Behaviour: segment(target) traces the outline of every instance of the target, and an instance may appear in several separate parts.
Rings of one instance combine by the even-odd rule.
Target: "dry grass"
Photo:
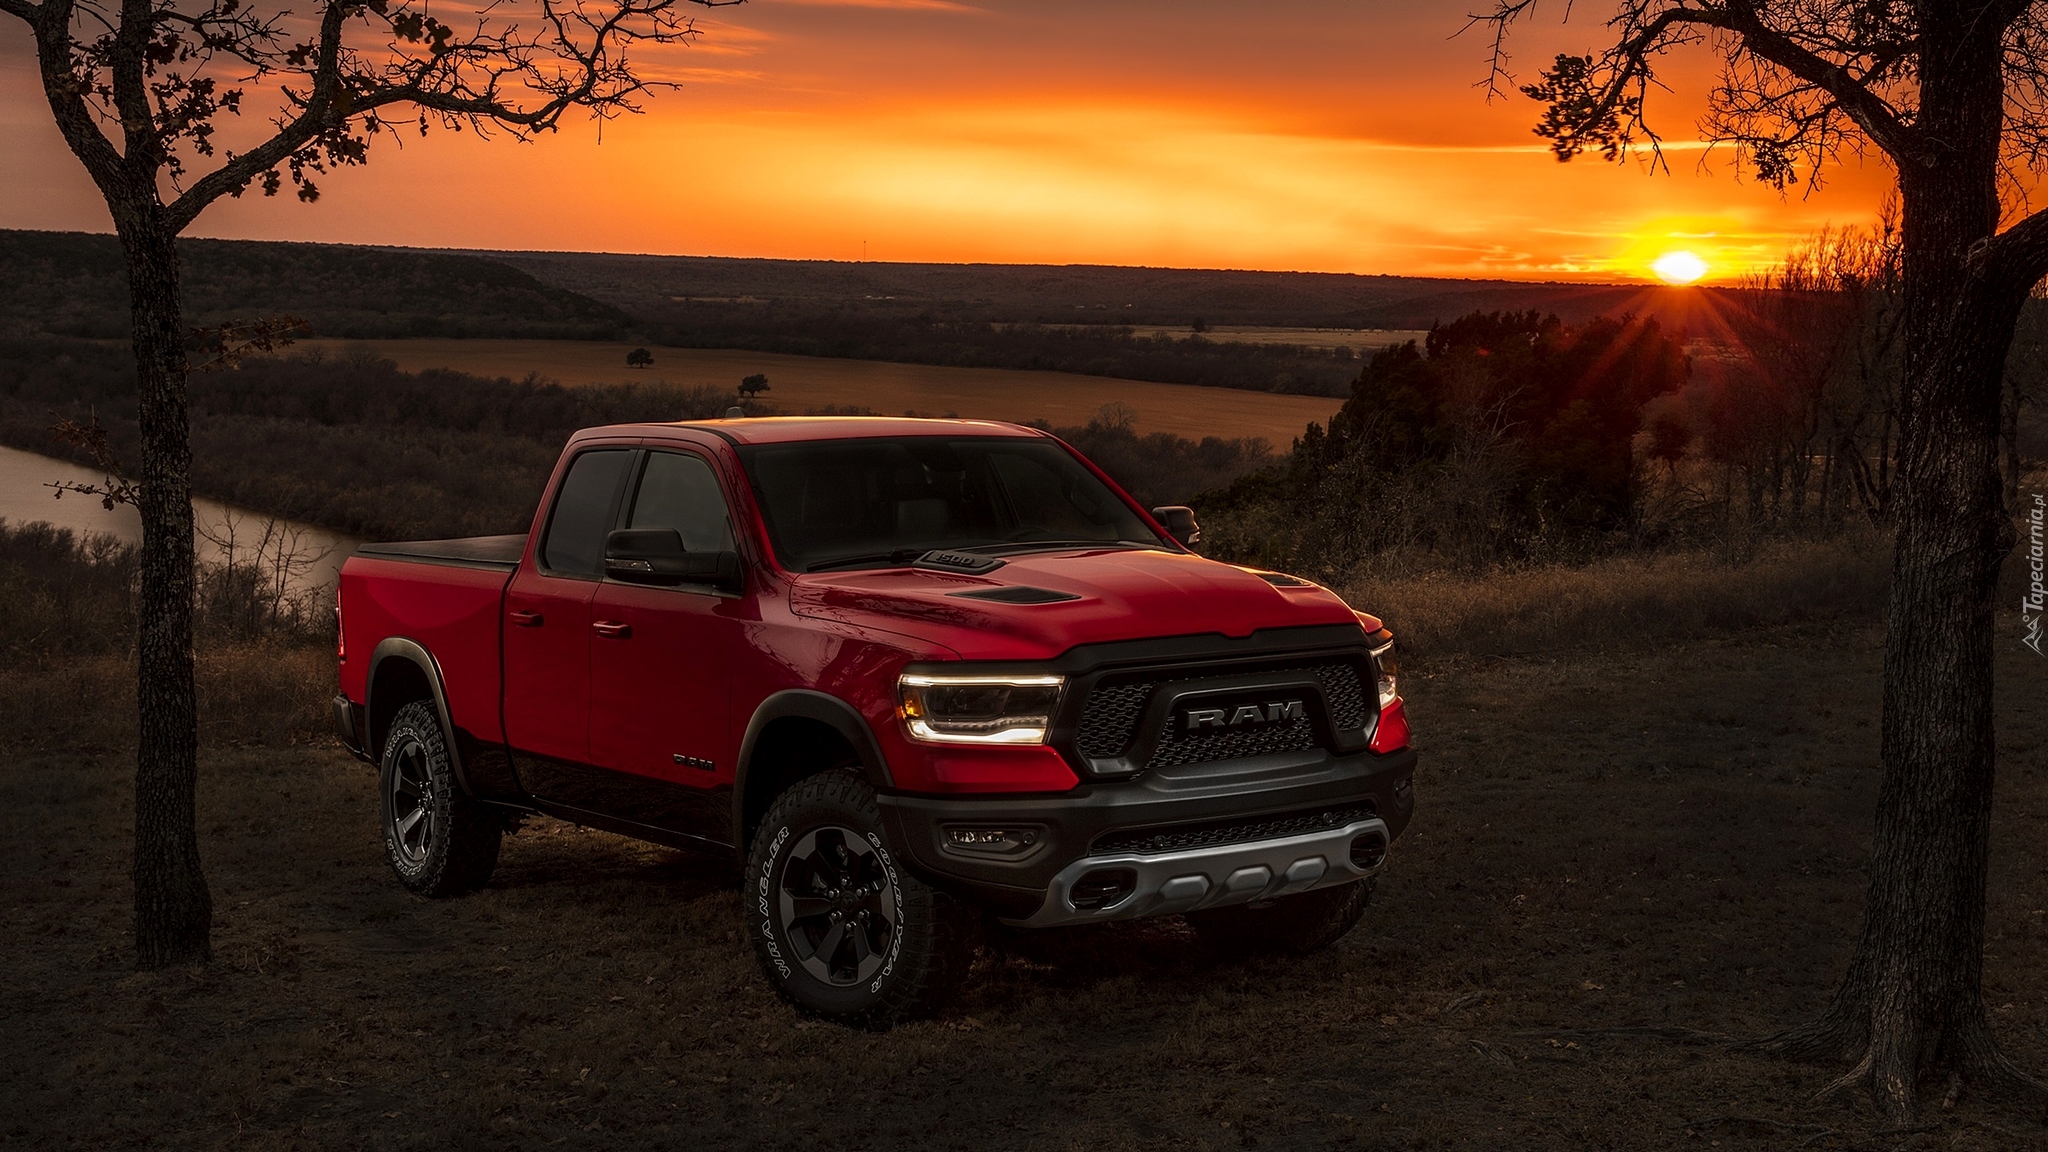
[[[337,683],[333,652],[323,644],[247,643],[203,644],[195,662],[202,743],[213,748],[243,746],[284,747],[331,744],[331,728],[326,710]],[[0,696],[10,703],[0,714],[0,747],[21,754],[50,754],[81,748],[103,751],[132,747],[135,731],[135,668],[131,654],[100,654],[14,663],[0,669]]]
[[[481,376],[520,379],[533,372],[569,385],[666,382],[675,386],[732,389],[748,374],[766,373],[771,387],[761,398],[785,413],[856,407],[888,415],[957,416],[1025,422],[1042,418],[1057,426],[1083,425],[1106,404],[1120,401],[1134,409],[1141,432],[1166,432],[1192,439],[1259,437],[1283,449],[1312,421],[1326,422],[1341,405],[1341,399],[1146,382],[1055,372],[940,366],[711,349],[655,348],[655,365],[640,371],[625,368],[625,355],[635,344],[587,341],[430,339],[355,341],[313,339],[294,345],[294,354],[318,347],[332,354],[363,347],[409,371],[444,368]]]
[[[767,991],[744,939],[729,865],[540,819],[509,841],[490,887],[460,901],[418,901],[391,881],[376,834],[373,773],[317,737],[332,666],[323,648],[211,649],[200,662],[208,718],[199,821],[216,903],[217,961],[205,969],[136,974],[128,964],[129,664],[119,656],[84,656],[0,673],[16,705],[0,730],[0,934],[17,943],[0,996],[0,1142],[16,1147],[365,1148],[1146,1148],[1891,1149],[1906,1141],[1981,1152],[2048,1145],[2048,1128],[1969,1094],[1914,1133],[1885,1132],[1857,1099],[1818,1108],[1808,1098],[1838,1071],[1739,1053],[1716,1039],[1757,1035],[1817,1010],[1841,971],[1860,912],[1873,792],[1881,635],[1870,614],[1872,547],[1839,542],[1766,548],[1742,565],[1673,556],[1388,590],[1389,615],[1423,650],[1403,682],[1423,755],[1417,820],[1398,847],[1366,924],[1328,953],[1303,960],[1238,961],[1203,950],[1176,920],[990,939],[962,1000],[940,1017],[875,1036],[799,1019]],[[2048,663],[2018,645],[1999,645],[2000,796],[1993,834],[1985,993],[1999,1039],[2024,1068],[2048,1069],[2048,867],[2032,817],[2048,804]]]
[[[1340,589],[1354,605],[1384,617],[1410,651],[1503,654],[1674,641],[1727,634],[1739,629],[1840,616],[1870,619],[1881,610],[1889,576],[1890,544],[1874,532],[1853,531],[1818,540],[1768,540],[1739,556],[1700,550],[1618,556],[1586,564],[1503,569],[1483,574],[1433,573],[1361,579]]]
[[[1710,1037],[1753,1035],[1817,1009],[1840,970],[1859,910],[1872,795],[1878,647],[1871,627],[1807,625],[1756,630],[1591,660],[1437,658],[1417,666],[1407,686],[1424,751],[1417,822],[1398,848],[1366,925],[1330,952],[1307,960],[1238,962],[1200,950],[1174,921],[1044,936],[987,953],[961,1001],[943,1017],[876,1036],[798,1020],[757,977],[725,866],[546,821],[511,839],[491,887],[460,901],[422,902],[398,889],[381,860],[370,771],[328,747],[214,748],[203,761],[200,828],[216,901],[218,961],[206,969],[137,974],[127,965],[126,752],[67,748],[11,752],[0,785],[0,929],[14,943],[0,1002],[0,1143],[19,1148],[1049,1148],[1781,1149],[1889,1149],[1899,1144],[1856,1100],[1819,1109],[1805,1102],[1835,1072],[1733,1052]],[[2048,873],[2028,814],[2048,804],[2048,664],[2012,644],[2001,648],[2001,797],[1993,850],[1986,993],[1998,1036],[2025,1068],[2048,1070]],[[1925,1146],[1981,1150],[2042,1146],[2048,1130],[1966,1094],[1954,1112],[1929,1109]]]

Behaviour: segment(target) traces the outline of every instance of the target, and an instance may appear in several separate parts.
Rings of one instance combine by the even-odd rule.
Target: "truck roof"
[[[988,436],[1033,437],[1044,435],[1038,430],[1006,422],[952,418],[942,419],[853,416],[792,416],[686,421],[652,427],[681,427],[713,432],[737,444],[764,444],[875,437],[918,436]]]

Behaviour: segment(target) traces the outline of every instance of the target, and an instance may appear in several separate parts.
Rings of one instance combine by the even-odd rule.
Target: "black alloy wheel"
[[[784,932],[803,968],[816,978],[835,987],[852,986],[871,979],[882,966],[891,949],[901,914],[896,898],[896,887],[875,848],[859,832],[839,825],[825,825],[809,831],[791,848],[779,888],[779,907]]]
[[[435,798],[427,762],[427,747],[413,732],[404,732],[387,751],[388,770],[385,774],[385,835],[396,866],[416,872],[426,866],[435,844]]]
[[[399,880],[413,892],[433,898],[456,895],[482,887],[495,868],[505,823],[501,813],[465,796],[455,778],[436,709],[431,701],[416,701],[401,708],[393,718],[380,759],[379,794],[382,831],[388,861]]]
[[[772,803],[752,837],[742,902],[764,975],[784,999],[806,1013],[858,1027],[883,1030],[904,1019],[931,1013],[956,991],[972,958],[969,938],[977,919],[970,909],[903,869],[885,836],[873,787],[852,770],[829,770],[795,782]]]

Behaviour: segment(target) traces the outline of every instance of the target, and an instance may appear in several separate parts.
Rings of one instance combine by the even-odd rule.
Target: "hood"
[[[1238,639],[1260,629],[1367,622],[1368,632],[1380,625],[1355,613],[1334,593],[1308,582],[1278,586],[1253,571],[1179,552],[1103,549],[1058,551],[1008,557],[1005,565],[981,575],[912,568],[815,573],[796,577],[791,590],[791,609],[800,615],[916,636],[950,648],[969,660],[1048,660],[1078,645],[1215,632]]]

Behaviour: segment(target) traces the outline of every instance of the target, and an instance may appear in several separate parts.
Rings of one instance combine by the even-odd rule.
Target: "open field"
[[[1355,352],[1368,352],[1410,340],[1419,342],[1428,335],[1427,330],[1409,329],[1369,329],[1210,325],[1202,333],[1194,333],[1189,326],[1132,325],[1134,335],[1145,337],[1165,336],[1181,340],[1198,334],[1208,341],[1300,346],[1319,349],[1348,348]]]
[[[1966,1095],[1913,1134],[1878,1131],[1864,1102],[1807,1103],[1837,1069],[1786,1064],[1723,1046],[1817,1010],[1840,971],[1859,915],[1874,786],[1879,637],[1868,623],[1838,622],[1721,633],[1683,646],[1420,661],[1405,682],[1424,751],[1417,822],[1398,848],[1366,924],[1332,951],[1303,961],[1236,961],[1199,950],[1176,921],[997,942],[947,1015],[875,1036],[797,1019],[757,977],[726,866],[546,821],[511,838],[489,889],[449,903],[412,899],[387,876],[376,837],[371,771],[324,743],[276,748],[215,743],[202,762],[200,825],[216,903],[217,960],[210,968],[139,975],[128,966],[128,755],[110,711],[48,707],[93,691],[92,681],[38,680],[32,714],[12,717],[0,807],[0,883],[10,973],[0,993],[0,1144],[24,1148],[1022,1148],[1843,1149],[2043,1147],[2048,1129]],[[2048,662],[2000,637],[2001,763],[1990,889],[1986,998],[2005,1049],[2030,1071],[2048,1071],[2048,874],[2037,825],[2048,804]],[[315,652],[280,672],[294,683],[322,663]]]
[[[664,381],[673,385],[734,388],[744,376],[765,372],[772,388],[761,398],[787,413],[852,405],[885,414],[949,415],[1018,421],[1042,418],[1061,426],[1084,424],[1106,404],[1120,401],[1134,409],[1141,432],[1168,432],[1194,439],[1260,437],[1282,450],[1312,421],[1325,422],[1342,405],[1339,399],[1123,380],[1066,373],[940,366],[716,349],[654,348],[655,364],[646,370],[627,369],[624,356],[636,345],[591,341],[420,339],[354,341],[311,339],[293,345],[294,352],[316,347],[336,355],[350,348],[363,347],[409,371],[445,368],[483,376],[519,379],[533,372],[573,385]]]

